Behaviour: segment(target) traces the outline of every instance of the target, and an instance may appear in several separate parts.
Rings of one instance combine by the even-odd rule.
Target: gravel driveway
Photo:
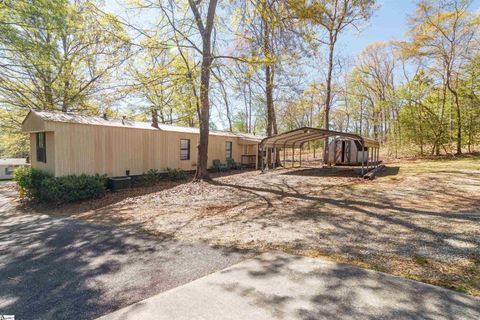
[[[134,232],[139,230],[133,226],[128,230],[102,225],[80,222],[74,219],[64,218],[53,218],[43,215],[20,214],[13,209],[9,202],[11,192],[2,187],[0,191],[0,314],[14,314],[17,319],[92,319],[153,295],[183,284],[231,265],[252,255],[223,247],[213,247],[200,243],[183,244],[168,237],[147,237]]]
[[[322,169],[314,168],[281,169],[263,174],[256,172],[246,172],[215,178],[213,183],[192,184],[188,183],[145,195],[132,197],[108,206],[74,213],[74,217],[90,221],[140,227],[149,232],[168,235],[183,241],[201,241],[230,247],[247,248],[263,251],[276,250],[315,257],[320,256],[410,278],[480,296],[480,158],[471,159],[407,162],[389,165],[384,175],[373,181],[365,181],[345,168]]]

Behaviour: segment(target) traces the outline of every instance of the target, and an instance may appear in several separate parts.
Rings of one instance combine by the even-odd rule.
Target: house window
[[[37,161],[46,163],[46,141],[45,132],[38,132],[40,133],[36,133],[36,151]]]
[[[190,140],[188,139],[180,139],[180,160],[190,160]]]
[[[228,141],[226,143],[226,159],[231,159],[232,157],[232,142]]]

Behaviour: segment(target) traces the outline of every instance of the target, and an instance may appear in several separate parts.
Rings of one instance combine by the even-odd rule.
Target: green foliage
[[[106,86],[102,86],[110,74],[111,69],[120,65],[129,49],[126,44],[127,36],[117,18],[109,14],[100,14],[97,9],[98,1],[94,0],[69,1],[65,0],[40,0],[36,1],[16,0],[0,1],[0,20],[4,22],[0,26],[0,84],[0,95],[5,106],[26,110],[30,108],[45,110],[79,110],[84,111],[93,109],[91,101],[94,97],[98,99],[109,99],[110,95],[100,94]]]
[[[224,171],[228,169],[227,165],[220,162],[222,161],[218,160],[213,160],[212,167],[213,170],[217,172]]]
[[[29,153],[29,134],[22,132],[19,125],[23,120],[26,114],[26,112],[11,108],[2,109],[0,105],[0,157],[11,158],[25,158]]]
[[[167,176],[170,180],[174,181],[185,180],[187,176],[186,172],[180,169],[172,168],[166,168]]]
[[[138,186],[151,186],[161,182],[167,179],[173,181],[177,181],[186,179],[187,173],[180,169],[166,168],[166,172],[163,173],[156,169],[150,169],[137,179],[134,180],[134,183]]]
[[[184,125],[192,127],[198,123],[197,116],[198,92],[198,80],[199,74],[194,60],[186,53],[183,54],[183,59],[179,56],[175,45],[169,45],[170,50],[165,52],[159,57],[157,50],[147,50],[138,55],[127,67],[129,73],[135,81],[137,85],[124,89],[127,93],[137,95],[148,102],[149,106],[146,108],[140,108],[145,120],[150,121],[151,117],[151,107],[156,108],[158,115],[159,123]],[[153,46],[162,46],[151,39],[144,45]]]
[[[44,171],[32,168],[29,166],[18,167],[14,172],[14,180],[18,183],[21,193],[33,198],[39,197],[43,181],[47,179],[52,179],[53,177],[52,175]]]
[[[75,175],[65,176],[54,178],[51,177],[43,180],[41,185],[40,200],[47,202],[60,203],[64,203],[73,202],[86,199],[98,198],[104,195],[106,190],[105,183],[105,176],[98,176],[100,175],[91,176],[82,174],[78,176]]]
[[[21,190],[21,193],[25,193],[29,197],[40,201],[58,204],[63,203],[73,202],[86,199],[98,198],[104,195],[106,190],[105,183],[105,176],[96,175],[92,176],[83,174],[78,176],[74,175],[58,177],[54,177],[50,174],[41,170],[35,169],[28,167],[22,167],[15,170],[14,176]]]
[[[153,185],[161,181],[162,177],[160,173],[157,169],[151,169],[142,175],[142,176],[140,180],[142,185],[144,185],[148,186]]]
[[[414,259],[417,264],[421,265],[425,265],[429,264],[429,262],[427,258],[421,255],[414,255]]]

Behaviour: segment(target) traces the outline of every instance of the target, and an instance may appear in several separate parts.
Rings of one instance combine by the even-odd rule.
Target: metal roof
[[[309,127],[303,127],[289,131],[262,139],[260,145],[261,147],[276,148],[299,147],[309,141],[317,140],[329,137],[341,137],[345,139],[358,141],[368,147],[379,147],[379,143],[373,140],[364,138],[358,134],[348,133],[337,131],[321,129]]]
[[[71,113],[31,110],[25,119],[32,113],[36,115],[45,121],[82,124],[117,127],[132,128],[150,130],[159,130],[177,132],[190,133],[199,134],[199,128],[186,127],[162,124],[158,123],[158,128],[154,128],[150,122],[146,122],[134,121],[126,119],[122,120],[112,119],[104,119],[103,117],[89,116]],[[217,130],[210,130],[210,134],[213,135],[237,137],[243,139],[252,141],[260,141],[263,137],[245,133],[241,133]]]

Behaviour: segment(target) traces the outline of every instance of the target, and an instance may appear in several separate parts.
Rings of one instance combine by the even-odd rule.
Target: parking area
[[[201,243],[182,243],[167,236],[162,237],[147,235],[135,227],[128,228],[84,222],[69,218],[61,218],[38,214],[26,214],[18,211],[10,204],[14,196],[12,189],[1,188],[0,196],[0,314],[16,315],[16,319],[92,319],[100,316],[224,268],[252,256],[252,253],[219,246],[214,247]]]

